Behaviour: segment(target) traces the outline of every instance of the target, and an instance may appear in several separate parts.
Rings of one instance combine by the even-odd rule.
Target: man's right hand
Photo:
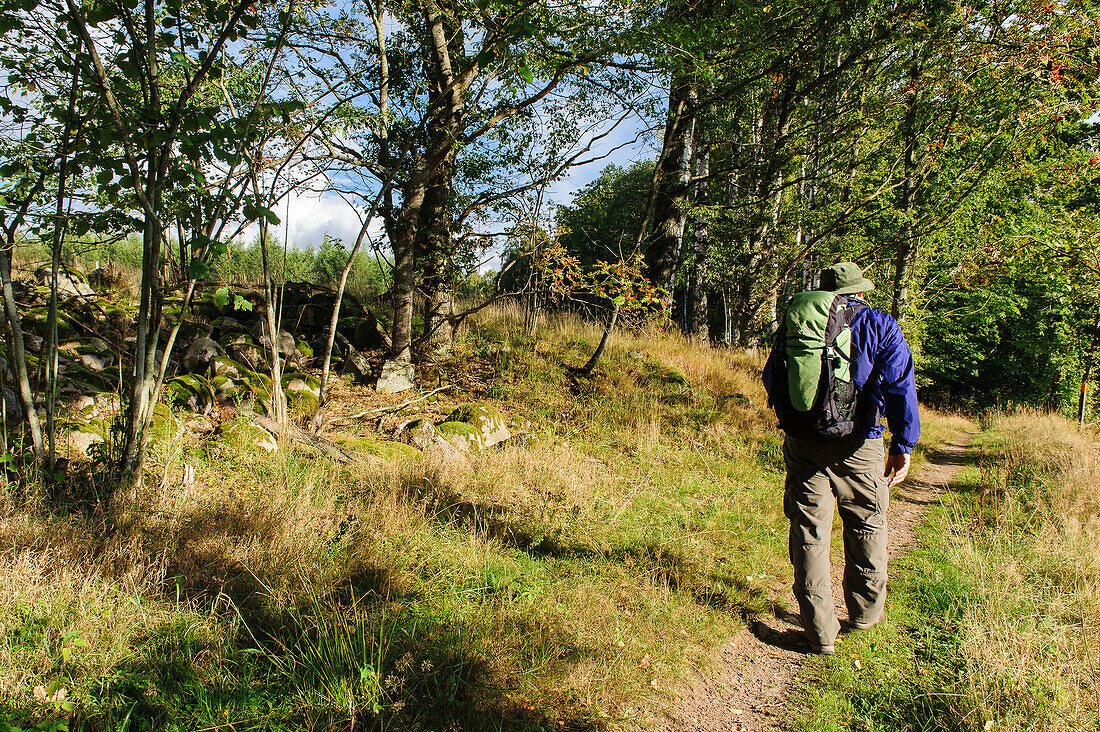
[[[907,454],[890,454],[886,460],[884,477],[889,478],[888,487],[891,488],[903,482],[907,476],[910,468],[911,460],[911,455]]]

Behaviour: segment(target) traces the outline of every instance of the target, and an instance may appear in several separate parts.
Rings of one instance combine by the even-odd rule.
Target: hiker
[[[790,523],[789,552],[795,575],[793,590],[799,606],[802,625],[812,653],[831,655],[841,626],[834,611],[829,554],[834,495],[842,518],[845,558],[843,585],[850,627],[864,630],[884,621],[887,574],[887,512],[890,488],[904,481],[920,430],[912,354],[895,319],[866,305],[862,294],[875,288],[855,263],[843,262],[821,270],[819,290],[794,295],[764,370],[764,384],[785,434],[783,453],[786,467],[784,509]],[[891,435],[888,455],[884,455],[880,415],[885,415]]]

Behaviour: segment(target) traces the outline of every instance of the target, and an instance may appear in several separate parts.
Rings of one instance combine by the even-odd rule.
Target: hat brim
[[[874,290],[875,286],[873,282],[864,278],[853,283],[832,291],[836,294],[854,294]]]

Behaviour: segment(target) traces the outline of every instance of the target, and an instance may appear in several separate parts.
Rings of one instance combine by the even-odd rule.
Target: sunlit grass
[[[461,334],[453,361],[420,370],[425,386],[449,384],[453,389],[369,424],[345,422],[325,434],[335,437],[391,430],[414,415],[439,420],[457,405],[473,401],[493,403],[528,440],[472,456],[467,464],[427,460],[354,466],[286,447],[273,455],[190,432],[170,429],[150,447],[151,480],[137,497],[88,503],[74,485],[63,502],[45,490],[6,497],[0,517],[0,584],[24,599],[0,604],[7,646],[0,646],[0,715],[23,727],[69,719],[75,727],[114,728],[140,718],[165,729],[319,729],[345,728],[440,729],[646,728],[672,702],[685,672],[713,662],[713,651],[744,626],[744,619],[787,597],[790,582],[781,494],[781,440],[758,381],[763,354],[699,349],[678,336],[620,332],[591,379],[576,379],[569,369],[585,362],[601,331],[570,315],[556,315],[534,332],[525,332],[520,309],[503,308],[480,313]],[[61,679],[74,712],[35,698],[35,687],[49,688]],[[366,405],[398,403],[364,389],[340,388]],[[84,637],[68,665],[57,661],[66,638]]]

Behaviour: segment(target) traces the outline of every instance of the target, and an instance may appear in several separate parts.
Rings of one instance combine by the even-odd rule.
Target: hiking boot
[[[833,644],[823,645],[809,642],[810,654],[819,655],[831,656],[835,654],[835,647]]]
[[[885,622],[886,620],[886,615],[884,611],[880,618],[874,621],[868,621],[850,622],[851,628],[858,630],[868,630],[875,626]]]

